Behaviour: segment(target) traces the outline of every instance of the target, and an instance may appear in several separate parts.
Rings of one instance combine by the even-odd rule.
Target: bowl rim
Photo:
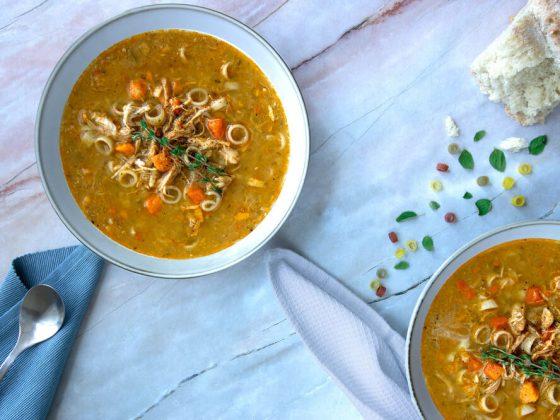
[[[34,129],[34,146],[37,165],[43,188],[53,209],[58,217],[75,238],[93,252],[105,260],[126,270],[144,275],[175,279],[192,278],[212,274],[230,267],[249,257],[260,249],[277,233],[291,213],[301,193],[309,165],[310,136],[308,112],[299,86],[287,64],[281,56],[264,38],[251,28],[235,18],[218,11],[206,7],[187,4],[162,3],[131,8],[94,26],[81,35],[70,45],[59,59],[47,79],[38,104]],[[223,263],[196,273],[166,273],[147,270],[119,261],[101,249],[96,248],[87,238],[81,236],[66,218],[52,195],[44,174],[45,169],[40,156],[40,129],[45,101],[51,90],[51,86],[60,69],[71,55],[85,40],[104,27],[116,21],[134,14],[152,10],[173,9],[177,8],[206,13],[225,20],[243,30],[253,37],[263,45],[277,62],[280,68],[294,88],[294,94],[301,110],[301,116],[303,123],[303,167],[292,199],[281,218],[265,237],[244,253]],[[163,260],[167,259],[139,253],[144,256]],[[227,40],[223,40],[238,48],[239,48]],[[233,243],[229,248],[233,247],[237,243]]]
[[[542,225],[543,226],[549,225],[560,226],[560,221],[548,220],[538,220],[516,222],[495,228],[478,236],[459,248],[446,259],[433,274],[427,282],[417,300],[410,319],[406,337],[405,350],[405,370],[409,393],[414,406],[422,418],[426,418],[426,416],[417,397],[416,391],[412,382],[411,349],[411,340],[413,331],[422,326],[417,325],[418,313],[425,300],[426,295],[432,288],[435,282],[446,268],[468,250],[483,241],[500,233],[519,228]]]

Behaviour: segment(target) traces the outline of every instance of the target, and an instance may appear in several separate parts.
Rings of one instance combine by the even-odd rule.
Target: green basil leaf
[[[468,150],[464,149],[463,150],[459,156],[458,160],[462,167],[466,169],[472,170],[474,167],[474,160],[471,154]]]
[[[433,239],[429,236],[425,236],[422,240],[422,244],[425,249],[429,251],[433,251],[434,250],[434,246]]]
[[[433,210],[435,211],[439,209],[440,208],[440,204],[438,202],[434,201],[430,201],[429,203],[429,207]]]
[[[470,199],[474,196],[469,192],[468,191],[464,193],[463,198],[466,199]]]
[[[401,213],[396,219],[397,222],[401,222],[405,220],[417,217],[417,213],[416,213],[413,211],[406,211],[402,213]]]
[[[398,263],[393,267],[397,270],[404,270],[409,268],[409,263],[405,261],[402,261]]]
[[[545,135],[537,137],[530,142],[529,149],[529,153],[533,155],[537,155],[543,152],[544,149],[548,141],[547,137],[548,136]]]
[[[501,172],[504,172],[506,168],[507,164],[506,163],[506,158],[504,152],[500,150],[495,148],[491,154],[489,158],[489,161],[492,167],[497,170]]]
[[[477,142],[479,141],[486,136],[486,131],[482,130],[479,130],[474,136],[474,141]]]
[[[492,202],[488,199],[478,199],[475,204],[478,210],[479,217],[488,214],[492,209]]]
[[[140,123],[142,129],[145,130],[147,129],[147,124],[145,120],[141,120]]]

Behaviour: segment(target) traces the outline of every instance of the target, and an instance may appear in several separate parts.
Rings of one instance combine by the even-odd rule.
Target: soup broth
[[[161,30],[141,34],[117,43],[102,53],[88,66],[74,86],[63,113],[60,136],[60,148],[65,175],[74,198],[90,222],[115,241],[138,252],[164,258],[187,258],[204,256],[226,248],[250,233],[266,216],[281,190],[289,156],[289,136],[286,118],[280,101],[269,81],[255,63],[234,47],[212,36],[181,30]]]

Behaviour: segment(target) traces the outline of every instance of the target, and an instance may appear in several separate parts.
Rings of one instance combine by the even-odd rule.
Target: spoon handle
[[[3,378],[15,360],[16,358],[23,350],[20,346],[18,341],[14,347],[0,366],[0,380],[1,382]]]

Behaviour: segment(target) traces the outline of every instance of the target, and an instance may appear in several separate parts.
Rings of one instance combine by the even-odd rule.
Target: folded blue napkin
[[[41,419],[47,416],[67,359],[103,267],[103,260],[83,246],[76,246],[25,255],[14,260],[11,268],[0,288],[0,363],[8,354],[17,341],[19,325],[19,309],[23,298],[29,288],[39,284],[51,285],[60,295],[65,305],[65,319],[61,330],[53,337],[21,353],[0,383],[0,418],[5,419]]]

